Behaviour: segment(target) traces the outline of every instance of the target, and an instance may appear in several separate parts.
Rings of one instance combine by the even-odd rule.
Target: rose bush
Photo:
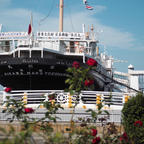
[[[72,67],[68,68],[67,71],[69,74],[67,81],[66,79],[66,84],[70,85],[69,86],[68,91],[70,91],[72,94],[74,91],[80,93],[81,90],[93,90],[94,88],[94,82],[93,77],[89,74],[89,70],[90,71],[94,69],[96,69],[97,65],[97,61],[91,58],[89,58],[86,63],[87,65],[86,67],[85,65],[78,63],[80,62],[75,61],[73,62]]]

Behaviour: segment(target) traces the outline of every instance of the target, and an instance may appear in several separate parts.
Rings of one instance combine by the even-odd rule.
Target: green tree
[[[122,119],[124,128],[129,137],[134,143],[135,144],[144,144],[144,95],[141,93],[139,93],[135,96],[137,97],[132,97],[132,98],[128,100],[128,102],[124,104],[124,106],[122,110]]]

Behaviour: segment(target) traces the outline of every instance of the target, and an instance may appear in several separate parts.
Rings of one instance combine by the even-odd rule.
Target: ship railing
[[[125,102],[131,97],[135,96],[137,94],[133,93],[129,93],[111,92],[91,91],[81,91],[80,95],[78,97],[77,94],[71,96],[69,92],[65,92],[62,90],[42,90],[44,91],[38,90],[30,90],[28,91],[13,91],[10,93],[2,92],[0,93],[2,98],[1,101],[1,107],[5,107],[5,104],[2,103],[5,103],[7,101],[7,97],[19,101],[23,101],[26,105],[28,107],[39,108],[37,107],[43,108],[43,104],[42,103],[46,101],[52,101],[49,99],[49,95],[54,94],[55,96],[54,102],[60,104],[62,107],[67,108],[72,108],[77,102],[77,108],[88,109],[88,108],[95,109],[97,108],[97,104],[100,103],[104,104],[103,105],[103,109],[108,109],[112,110],[119,109],[121,110]]]

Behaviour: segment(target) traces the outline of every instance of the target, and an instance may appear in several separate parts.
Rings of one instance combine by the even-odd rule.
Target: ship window
[[[23,57],[28,58],[29,56],[29,51],[20,51],[20,57]]]
[[[55,33],[55,37],[56,36],[59,34]]]
[[[68,36],[67,32],[65,35],[66,36]]]
[[[31,51],[31,56],[32,58],[35,57],[39,57],[37,58],[41,57],[41,51]]]
[[[139,77],[139,90],[143,91],[144,93],[144,74],[140,74]]]
[[[59,36],[61,36],[61,33],[59,33]]]
[[[64,36],[64,33],[62,33],[62,36]]]
[[[139,75],[139,83],[144,83],[144,75],[140,74],[142,75]]]
[[[43,36],[43,33],[40,34]]]

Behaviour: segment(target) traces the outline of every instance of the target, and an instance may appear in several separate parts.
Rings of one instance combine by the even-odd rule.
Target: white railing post
[[[6,95],[7,93],[3,91],[3,103],[7,101]]]

